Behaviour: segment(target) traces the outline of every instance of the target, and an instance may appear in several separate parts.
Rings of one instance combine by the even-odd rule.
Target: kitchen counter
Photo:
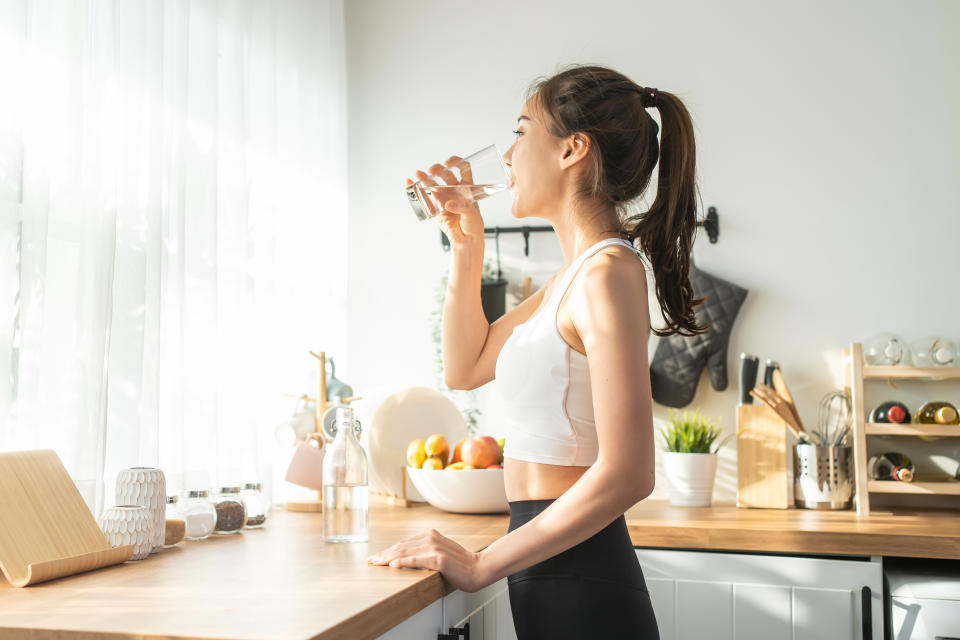
[[[668,502],[648,501],[636,505],[625,514],[633,546],[702,550],[746,551],[809,555],[886,556],[950,559],[960,559],[960,512],[944,510],[873,509],[869,516],[858,517],[855,511],[823,511],[799,509],[744,509],[729,505],[719,505],[707,508],[671,507]]]
[[[368,566],[365,557],[399,540],[434,528],[470,549],[479,550],[507,532],[507,515],[462,515],[446,513],[424,504],[405,508],[372,502],[370,543],[329,545],[322,542],[320,514],[274,512],[264,528],[200,541],[186,541],[143,560],[17,590],[0,580],[0,637],[16,628],[17,636],[30,639],[89,638],[94,634],[117,638],[184,638],[355,639],[376,637],[452,591],[436,572]],[[628,526],[635,546],[683,549],[776,552],[792,554],[887,555],[960,559],[960,518],[953,512],[875,512],[863,519],[850,512],[750,510],[726,506],[707,508],[676,508],[660,502],[644,502],[627,511]]]

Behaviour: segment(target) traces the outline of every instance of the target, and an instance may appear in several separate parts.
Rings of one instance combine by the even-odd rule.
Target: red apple
[[[501,455],[499,445],[494,438],[487,436],[482,436],[478,437],[468,437],[461,447],[461,458],[466,464],[470,464],[477,468],[485,468],[491,465],[499,463]]]

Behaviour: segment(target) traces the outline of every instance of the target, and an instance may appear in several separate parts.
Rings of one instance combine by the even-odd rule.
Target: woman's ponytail
[[[694,309],[703,299],[695,299],[690,277],[692,245],[697,226],[696,211],[695,143],[691,118],[683,103],[671,93],[644,89],[646,103],[657,108],[660,114],[660,148],[656,198],[647,212],[629,218],[626,222],[628,237],[636,244],[639,240],[639,247],[650,263],[656,283],[656,293],[666,325],[665,329],[652,331],[658,336],[676,334],[689,336],[705,332],[707,328],[697,323]]]

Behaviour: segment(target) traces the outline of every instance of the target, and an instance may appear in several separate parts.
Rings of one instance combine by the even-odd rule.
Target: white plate
[[[402,495],[401,470],[406,464],[406,450],[409,443],[416,439],[425,439],[433,434],[441,434],[446,437],[452,449],[460,439],[467,436],[466,422],[457,407],[442,393],[426,387],[409,387],[389,394],[379,393],[364,394],[364,405],[360,420],[368,434],[368,450],[370,462],[370,489],[376,491],[383,491],[398,495]],[[427,501],[408,480],[407,487],[407,498],[416,501]]]

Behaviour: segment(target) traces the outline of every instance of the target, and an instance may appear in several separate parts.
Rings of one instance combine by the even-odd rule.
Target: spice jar
[[[252,528],[262,527],[266,520],[268,513],[267,501],[262,494],[262,483],[245,483],[240,493],[240,496],[246,510],[246,518],[245,527]]]
[[[163,547],[168,548],[172,547],[184,539],[186,523],[177,510],[178,496],[173,495],[166,497],[165,517],[165,531]]]
[[[246,510],[240,497],[240,487],[222,487],[212,500],[216,513],[216,522],[213,533],[222,534],[230,534],[238,532],[244,526],[246,519]]]
[[[209,492],[205,490],[188,490],[182,492],[178,501],[176,511],[185,523],[185,538],[189,540],[199,540],[207,538],[213,532],[217,517],[216,509],[209,499]]]

